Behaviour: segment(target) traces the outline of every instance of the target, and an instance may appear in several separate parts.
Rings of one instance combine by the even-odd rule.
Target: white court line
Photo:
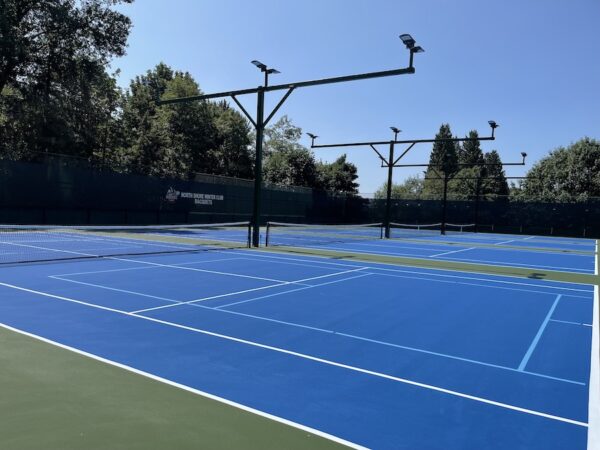
[[[381,265],[398,267],[396,264],[382,262],[378,262],[376,266],[368,266],[368,269],[422,275],[428,275],[436,277],[454,278],[481,281],[493,283],[519,285],[550,289],[563,290],[588,293],[593,295],[593,289],[584,289],[570,288],[562,286],[544,286],[540,284],[501,280],[490,278],[479,278],[462,275],[451,275],[443,273],[433,273],[430,271],[454,272],[458,271],[454,269],[438,268],[424,268],[420,271],[394,268],[377,267]],[[319,264],[330,265],[344,267],[356,267],[356,265],[331,262],[327,261],[330,257],[315,255],[307,256],[303,259],[294,258],[285,256],[274,256],[272,251],[266,252],[254,249],[252,254],[242,253],[234,253],[245,255],[246,259],[252,260],[251,257],[276,259],[280,261],[298,261],[306,263],[313,263],[313,259],[318,259]],[[544,283],[573,284],[580,286],[588,286],[581,283],[567,281],[539,280]],[[492,275],[482,272],[470,271],[470,273],[495,277],[516,278],[510,275]],[[284,255],[289,255],[285,252],[277,252],[277,254]],[[368,263],[368,261],[359,261],[362,263]],[[311,264],[302,264],[311,267]]]
[[[190,267],[182,267],[177,265],[171,264],[164,264],[147,261],[137,260],[133,260],[125,258],[117,257],[112,257],[108,259],[131,262],[160,267],[172,268],[191,271],[214,274],[233,277],[252,279],[262,281],[267,281],[279,283],[283,283],[287,281],[283,280],[248,275],[238,274],[230,272],[214,271],[215,270],[202,269]]]
[[[136,270],[144,270],[156,268],[157,267],[146,267],[148,266],[140,267],[131,267],[115,269],[109,269],[93,271],[79,272],[59,274],[51,275],[56,277],[65,276],[71,276],[91,274],[107,273],[123,271]],[[188,265],[206,263],[218,262],[223,261],[235,260],[248,259],[241,257],[237,257],[235,258],[222,258],[211,260],[206,260],[190,262],[178,263],[172,265]],[[105,258],[108,259],[113,259],[111,258]]]
[[[454,258],[445,258],[450,261],[462,261],[475,262],[480,265],[495,267],[503,267],[507,268],[516,267],[521,267],[534,269],[537,268],[545,269],[553,271],[559,271],[563,269],[577,273],[592,274],[591,270],[568,267],[547,266],[534,264],[521,264],[509,262],[500,262],[491,260],[481,260]],[[372,255],[386,255],[403,257],[402,256],[418,259],[427,260],[428,256],[402,253],[386,252],[379,251],[376,253],[349,248],[326,246],[304,246],[296,248],[303,249],[315,249],[323,251],[345,252],[358,253]]]
[[[108,241],[114,243],[121,242],[129,244],[149,246],[159,247],[184,250],[192,250],[199,247],[186,244],[161,244],[154,242],[151,243],[140,239],[117,238],[116,236],[109,239],[93,239],[100,241]],[[10,242],[3,242],[3,244],[24,247],[33,248],[39,250],[77,255],[91,257],[102,257],[96,254],[89,254],[82,252],[46,247]],[[123,246],[124,249],[132,247]]]
[[[520,372],[529,375],[585,386],[583,382],[526,371],[520,371],[511,367],[503,366],[426,350],[378,340],[371,339],[364,337],[306,325],[294,322],[284,321],[262,316],[231,310],[222,309],[227,307],[272,297],[284,295],[295,292],[347,281],[371,275],[384,275],[375,273],[365,273],[360,275],[308,286],[253,298],[216,307],[212,307],[189,302],[189,306],[240,316],[301,328],[330,334],[334,334],[353,339],[401,349],[421,353],[452,359],[473,364],[481,365],[514,372]],[[179,303],[179,301],[149,295],[134,291],[130,291],[106,286],[74,281],[66,279],[61,279],[62,281],[73,282],[81,284],[140,296],[160,299],[174,303]],[[394,277],[396,275],[389,275],[385,275]]]
[[[544,331],[549,321],[561,298],[563,294],[559,294],[556,298],[548,312],[539,328],[537,333],[530,345],[520,364],[518,368],[519,372],[524,370]]]
[[[365,273],[360,275],[332,281],[329,282],[306,286],[282,292],[256,297],[227,304],[211,308],[218,310],[236,305],[242,304],[259,300],[272,297],[286,294],[290,293],[314,288],[347,281],[354,279],[360,278],[371,275],[373,275],[369,273]]]
[[[119,292],[130,294],[161,300],[173,303],[178,303],[182,301],[176,300],[163,297],[146,294],[135,291],[125,290],[127,289],[113,288],[108,286],[96,284],[75,280],[65,278],[55,275],[50,275],[49,278],[51,278],[66,282],[104,289]]]
[[[429,255],[430,258],[451,254],[476,249],[476,247],[472,247],[468,248],[462,249],[457,250],[449,251],[432,255]]]
[[[511,243],[513,242],[525,240],[526,239],[511,239],[509,240],[503,241],[492,244],[495,245],[501,245]]]
[[[74,303],[123,315],[201,334],[271,351],[355,372],[404,384],[453,396],[509,410],[510,410],[587,428],[587,423],[530,409],[516,406],[436,386],[357,367],[297,352],[248,340],[187,326],[150,317],[136,314],[57,295],[0,282],[0,286],[34,294],[41,296]]]
[[[299,280],[282,282],[278,284],[249,289],[206,297],[188,301],[180,302],[175,304],[165,305],[133,311],[134,314],[173,307],[188,304],[232,296],[244,293],[273,288],[293,284],[303,285],[304,282],[334,276],[350,273],[366,269],[364,266],[356,269],[340,272],[307,278]]]
[[[589,391],[588,420],[589,424],[588,433],[588,450],[596,450],[600,449],[600,287],[597,283],[594,290],[594,300],[592,326],[592,340],[590,356],[591,357]],[[595,275],[600,277],[599,270],[599,262],[600,256],[598,253],[599,241],[596,241]]]
[[[75,353],[86,357],[145,377],[165,384],[233,407],[274,421],[344,445],[357,450],[368,450],[367,448],[322,431],[288,420],[224,398],[158,376],[96,355],[22,330],[0,323],[0,326],[8,330]]]
[[[527,289],[515,288],[500,286],[490,286],[485,284],[464,282],[445,280],[440,280],[433,278],[414,276],[400,275],[381,273],[371,273],[374,275],[410,279],[416,280],[416,279],[435,282],[471,286],[514,291],[550,295],[555,296],[556,292],[551,292],[532,289]],[[579,298],[589,300],[590,298],[586,296],[570,294],[566,294],[564,295],[570,298]]]
[[[550,322],[554,322],[568,324],[580,326],[592,326],[589,324],[578,322],[564,320],[554,319],[550,319]]]

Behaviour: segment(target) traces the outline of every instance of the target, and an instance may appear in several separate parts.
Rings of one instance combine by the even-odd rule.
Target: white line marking
[[[367,450],[367,448],[319,430],[285,419],[221,397],[187,386],[123,364],[92,354],[28,332],[0,323],[0,326],[11,331],[40,341],[77,354],[142,376],[192,393],[233,407],[274,421],[324,438],[358,450]]]
[[[0,282],[1,286],[46,297],[79,304],[160,324],[239,343],[272,351],[352,371],[417,387],[502,408],[583,427],[588,427],[587,423],[563,417],[545,413],[463,393],[428,384],[365,369],[281,348],[209,331],[132,313],[73,299]]]
[[[347,281],[354,279],[360,278],[371,275],[373,275],[369,273],[366,273],[356,276],[314,285],[307,286],[282,292],[266,295],[249,299],[239,301],[218,306],[213,308],[218,310],[236,305],[242,304],[259,300],[273,297],[290,293],[314,288]]]
[[[363,337],[305,325],[292,322],[283,321],[236,311],[221,309],[226,307],[248,302],[281,295],[341,282],[372,275],[383,275],[396,277],[396,275],[381,274],[373,273],[365,273],[357,276],[346,278],[290,290],[233,303],[216,307],[210,307],[193,303],[188,304],[192,306],[246,317],[303,328],[326,333],[336,334],[350,338],[408,350],[418,352],[454,359],[466,362],[488,366],[511,371],[519,371],[516,369],[482,362],[420,349],[371,339]],[[180,301],[153,296],[133,291],[124,290],[101,285],[79,282],[81,284],[147,297],[155,298],[165,300],[174,303],[180,303]],[[540,374],[534,372],[520,371],[524,373],[531,375],[585,386],[585,383],[567,379]],[[63,281],[75,281],[63,279]],[[454,283],[450,281],[443,281],[445,282]]]
[[[243,278],[280,283],[284,283],[286,281],[275,279],[255,276],[226,272],[195,268],[193,267],[183,267],[171,264],[164,264],[147,261],[137,260],[133,260],[125,258],[117,257],[109,258],[114,260],[132,262],[136,263],[168,268],[172,268],[176,269],[207,273],[233,277]]]
[[[157,267],[141,267],[137,266],[135,267],[130,267],[114,269],[110,269],[91,271],[57,274],[51,276],[73,276],[91,274],[107,273],[123,271],[152,269]],[[204,260],[191,262],[177,263],[172,265],[188,265],[204,263],[209,263],[222,261],[237,260],[248,259],[241,257],[234,258],[222,258],[211,260]],[[114,258],[105,258],[109,260]]]
[[[115,288],[103,285],[95,284],[92,283],[69,279],[58,276],[48,276],[51,278],[66,282],[68,282],[82,285],[104,289],[128,294],[132,294],[145,297],[161,300],[174,303],[178,303],[182,300],[176,300],[163,297],[146,294],[135,291],[125,290],[126,289]]]
[[[591,358],[590,371],[588,415],[588,421],[589,425],[588,432],[588,450],[596,450],[600,449],[600,291],[599,282],[598,280],[594,290],[594,298],[592,328],[592,337],[590,357]],[[596,241],[595,275],[599,277],[599,261],[600,257],[598,253],[600,241]]]
[[[525,239],[511,239],[509,240],[503,241],[492,244],[494,245],[501,245],[523,240]]]
[[[460,252],[472,250],[477,248],[475,247],[471,247],[469,248],[461,249],[457,250],[449,251],[432,255],[429,255],[430,258],[432,258]]]
[[[404,278],[414,280],[421,280],[442,283],[456,284],[460,285],[482,287],[492,289],[508,290],[512,291],[533,293],[551,295],[556,295],[556,292],[551,292],[532,289],[525,289],[501,286],[490,286],[485,284],[446,280],[441,280],[434,278],[430,278],[418,276],[411,276],[372,272],[375,275],[399,278]],[[570,298],[578,298],[587,300],[591,300],[587,296],[571,294],[566,294],[564,295]]]
[[[579,286],[588,286],[580,283],[565,281],[543,280],[537,280],[543,283],[549,284],[551,286],[543,286],[542,284],[500,280],[492,278],[480,278],[461,275],[451,275],[444,273],[432,273],[432,271],[452,272],[456,273],[458,270],[441,268],[424,268],[420,270],[395,269],[383,267],[377,267],[381,265],[398,267],[394,264],[381,262],[374,266],[367,266],[367,268],[374,270],[416,274],[421,275],[429,275],[433,277],[439,277],[463,279],[489,282],[491,283],[510,284],[559,290],[563,290],[588,293],[593,295],[593,289],[583,289],[569,288],[562,286],[554,286],[550,284],[575,284]],[[299,261],[309,263],[304,265],[309,267],[313,266],[317,259],[319,264],[347,267],[357,267],[351,264],[336,263],[327,261],[328,257],[317,255],[306,256],[305,259],[301,259],[283,256],[281,257],[273,256],[271,252],[264,252],[254,249],[252,255],[247,255],[246,258],[252,260],[251,256],[255,258],[271,258],[280,261]],[[495,277],[514,278],[514,276],[508,275],[492,275],[480,272],[470,272],[470,273]],[[276,254],[287,255],[284,251]],[[368,261],[359,261],[365,263]]]
[[[554,322],[567,324],[581,326],[591,326],[591,325],[579,322],[570,321],[555,319],[550,319],[550,322]]]
[[[546,269],[552,271],[559,271],[562,269],[579,273],[590,274],[593,272],[589,269],[579,269],[571,267],[567,267],[549,266],[533,264],[523,264],[511,262],[505,262],[485,260],[481,260],[458,258],[446,258],[450,261],[459,261],[475,262],[480,265],[509,268],[513,267],[536,268]],[[372,255],[387,255],[399,257],[408,257],[418,259],[427,260],[428,256],[402,253],[377,251],[376,253],[349,248],[346,248],[334,246],[304,246],[302,247],[296,247],[302,250],[309,249],[315,249],[323,251],[342,252],[358,253]],[[442,269],[435,268],[435,270],[444,270]]]
[[[411,347],[371,339],[306,325],[264,317],[232,310],[222,309],[235,305],[277,296],[284,295],[295,292],[341,282],[372,275],[382,275],[396,277],[396,275],[381,274],[375,273],[366,273],[356,276],[319,284],[311,285],[241,301],[215,307],[206,306],[195,303],[185,303],[191,306],[246,317],[271,322],[327,333],[336,334],[355,339],[403,349],[462,361],[512,371],[518,371],[517,369],[478,361]],[[135,291],[131,291],[99,285],[60,278],[56,276],[51,276],[61,280],[135,295],[163,300],[173,303],[181,304],[181,301],[164,298],[145,294]],[[522,371],[519,372],[531,375],[585,386],[585,383],[580,382],[563,378],[555,377],[534,372]],[[154,308],[149,308],[145,310],[131,311],[135,313],[156,309]],[[440,282],[455,283],[451,281],[448,281],[434,280]]]
[[[558,294],[556,298],[551,307],[547,313],[542,323],[539,328],[537,333],[530,345],[520,364],[518,368],[519,371],[523,371],[525,368],[543,333],[548,323],[562,296],[562,294]]]
[[[276,284],[270,285],[222,294],[196,299],[189,301],[185,301],[173,304],[165,305],[133,311],[130,312],[134,314],[162,309],[199,302],[237,295],[239,294],[278,287],[293,284],[304,285],[304,282],[319,279],[367,269],[363,267],[356,269],[308,278],[299,280],[283,282]]]
[[[270,322],[331,334],[384,346],[436,356],[489,367],[510,371],[553,380],[583,386],[587,383],[528,371],[519,371],[515,368],[488,363],[481,361],[469,359],[427,350],[368,338],[332,330],[315,327],[297,323],[274,319],[236,311],[204,306],[205,305],[192,304],[191,306],[207,309]],[[282,295],[300,290],[305,288],[301,288],[273,295]]]

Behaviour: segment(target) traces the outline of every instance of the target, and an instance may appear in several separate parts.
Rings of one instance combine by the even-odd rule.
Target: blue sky
[[[320,143],[390,139],[389,125],[402,128],[401,138],[432,138],[443,122],[449,123],[454,134],[463,136],[472,128],[487,136],[489,118],[498,121],[497,141],[482,143],[484,150],[497,149],[505,162],[517,161],[522,150],[530,155],[528,166],[558,146],[564,146],[584,136],[600,138],[600,2],[596,0],[512,0],[494,1],[472,0],[364,0],[247,1],[239,0],[137,0],[134,4],[120,7],[134,22],[126,57],[115,60],[112,67],[121,69],[120,84],[126,88],[130,79],[163,61],[175,69],[190,72],[205,93],[258,86],[262,75],[249,62],[255,58],[282,71],[271,83],[282,83],[402,67],[408,64],[408,54],[397,35],[409,32],[427,52],[415,56],[415,75],[306,88],[295,91],[277,115],[287,114],[297,126],[321,136]],[[387,176],[371,149],[346,149],[349,159],[359,167],[360,192],[373,193]],[[430,145],[415,146],[404,162],[409,163],[428,162]],[[318,159],[332,160],[342,152],[335,150],[322,150],[315,152]],[[417,173],[419,169],[395,169],[395,182]],[[255,111],[255,95],[242,100],[249,110]],[[527,168],[506,168],[509,175],[522,176]],[[271,92],[268,103],[274,106],[280,94]]]

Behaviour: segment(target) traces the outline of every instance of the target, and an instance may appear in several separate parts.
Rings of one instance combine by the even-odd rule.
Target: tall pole
[[[260,212],[261,204],[262,182],[262,163],[264,128],[264,89],[260,89],[257,94],[256,138],[255,178],[254,189],[253,213],[252,217],[253,229],[252,244],[255,248],[259,246],[260,236]],[[267,83],[266,78],[264,83]]]
[[[255,60],[251,62],[265,73],[264,80],[264,85],[253,88],[176,98],[164,99],[156,98],[156,105],[163,105],[185,103],[195,101],[202,101],[226,97],[230,97],[254,126],[256,130],[256,150],[254,196],[252,223],[254,227],[252,237],[252,243],[255,247],[259,246],[260,236],[259,228],[260,224],[260,200],[262,184],[262,157],[264,129],[293,91],[299,88],[386,77],[410,74],[414,74],[413,59],[414,53],[420,53],[424,51],[409,34],[401,34],[400,38],[410,53],[409,66],[404,68],[342,76],[268,86],[268,74],[279,72]],[[279,90],[287,91],[265,119],[264,100],[264,93]],[[249,114],[240,102],[236,96],[257,94],[257,115],[256,120]]]
[[[392,142],[391,140],[389,149],[388,170],[387,187],[386,200],[385,217],[384,221],[385,227],[385,237],[390,239],[391,209],[391,203],[392,183],[393,175],[394,153],[394,149],[395,145],[393,140]]]
[[[480,194],[482,179],[481,181],[482,175],[481,170],[480,170],[476,181],[475,202],[475,211],[474,218],[475,228],[475,232],[478,232],[479,214],[480,198]]]
[[[442,211],[441,232],[442,236],[446,234],[446,227],[447,207],[447,190],[449,177],[447,173],[445,171],[444,173],[443,198]]]

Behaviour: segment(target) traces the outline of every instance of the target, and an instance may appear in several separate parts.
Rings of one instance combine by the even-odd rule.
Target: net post
[[[269,245],[269,240],[271,223],[269,222],[267,222],[266,227],[265,245],[265,247],[268,247]]]
[[[247,248],[251,248],[252,236],[252,222],[248,222],[247,229]]]

